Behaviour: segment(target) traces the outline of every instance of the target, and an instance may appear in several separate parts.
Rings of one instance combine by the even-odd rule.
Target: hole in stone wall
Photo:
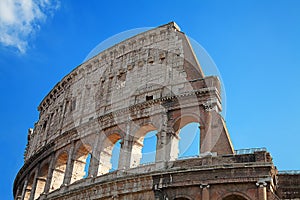
[[[118,80],[123,82],[124,81],[126,80],[126,73],[121,72],[118,77]]]
[[[146,99],[146,101],[153,100],[153,95],[149,95],[149,97],[147,94]]]
[[[44,121],[43,126],[42,125],[43,133],[46,129],[47,125],[47,121]]]

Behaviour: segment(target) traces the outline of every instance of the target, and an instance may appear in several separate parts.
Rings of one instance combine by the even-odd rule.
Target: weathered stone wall
[[[217,200],[222,199],[229,195],[234,195],[248,199],[273,199],[275,197],[273,192],[274,184],[273,180],[276,175],[276,171],[267,152],[256,152],[255,154],[222,156],[208,155],[201,158],[194,158],[169,162],[167,168],[163,169],[158,169],[158,163],[124,171],[118,171],[101,176],[88,178],[63,187],[50,193],[41,195],[40,199],[62,199],[66,200],[71,199],[127,199],[175,199],[180,197],[184,197],[188,199],[208,199]]]
[[[276,184],[273,180],[277,172],[274,168],[269,153],[264,151],[243,155],[235,155],[224,120],[221,115],[220,81],[215,76],[205,77],[187,38],[174,22],[165,25],[134,36],[102,52],[79,66],[61,80],[42,101],[38,108],[40,112],[39,120],[28,134],[28,143],[25,154],[25,162],[15,179],[14,188],[15,199],[110,199],[236,199],[269,199],[276,198]],[[178,160],[178,144],[180,139],[178,135],[181,128],[192,122],[200,123],[200,157],[194,159]],[[156,155],[154,164],[140,165],[145,134],[153,130],[157,131]],[[117,141],[121,141],[120,155],[117,170],[110,173],[112,150]],[[91,156],[86,175],[84,170],[88,156]]]
[[[278,195],[283,199],[300,199],[300,174],[298,171],[298,174],[288,173],[279,174],[278,177]]]
[[[207,88],[217,93],[206,98],[203,103],[209,100],[218,103],[219,109],[221,104],[219,95],[220,89],[219,81],[213,77],[205,79],[202,71],[195,57],[186,37],[179,29],[176,25],[171,23],[167,25],[145,32],[118,44],[106,50],[75,69],[58,83],[46,97],[39,106],[40,116],[39,120],[35,125],[33,132],[29,132],[29,140],[25,158],[27,159],[37,152],[45,145],[54,140],[62,134],[74,128],[77,128],[93,119],[101,118],[106,114],[136,105],[144,103],[147,97],[155,99],[179,95],[203,88]],[[85,131],[79,133],[82,137],[90,133]],[[103,125],[98,123],[98,128],[102,129]]]

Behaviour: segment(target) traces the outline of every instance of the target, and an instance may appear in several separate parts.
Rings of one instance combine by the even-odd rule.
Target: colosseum
[[[264,148],[256,149],[234,150],[225,122],[221,115],[222,108],[221,97],[221,86],[218,76],[205,76],[187,37],[174,22],[172,22],[136,35],[110,47],[78,66],[54,86],[38,107],[39,119],[28,132],[28,142],[24,157],[24,164],[16,176],[13,191],[15,200],[68,200],[91,199],[106,200],[110,199],[127,200],[258,200],[300,199],[300,171],[278,171],[274,165],[270,153]],[[198,123],[200,134],[198,144],[200,153],[196,156],[179,158],[179,144],[182,137],[193,139],[189,134],[179,137],[180,129],[191,123]],[[149,163],[141,163],[145,135],[156,130],[155,157],[154,161]],[[118,168],[112,171],[113,147],[120,141]]]

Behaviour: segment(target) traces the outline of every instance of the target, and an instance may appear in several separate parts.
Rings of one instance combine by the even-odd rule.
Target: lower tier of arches
[[[276,171],[270,160],[267,152],[255,152],[257,153],[242,155],[229,155],[225,156],[207,155],[203,157],[172,161],[165,163],[155,163],[125,170],[119,170],[103,175],[95,177],[91,177],[69,184],[62,184],[61,187],[50,192],[42,192],[37,199],[41,200],[45,199],[58,200],[97,199],[101,200],[112,199],[126,200],[131,199],[154,199],[161,200],[182,199],[234,200],[266,200],[276,198],[275,191],[275,186],[273,181],[276,176]],[[32,189],[36,186],[43,183],[39,181],[44,173],[32,173],[26,186],[24,191],[15,197],[15,199],[29,199],[34,197],[26,195],[27,190]],[[255,160],[248,162],[250,158]],[[41,165],[41,169],[46,168]],[[35,190],[36,193],[40,190]]]

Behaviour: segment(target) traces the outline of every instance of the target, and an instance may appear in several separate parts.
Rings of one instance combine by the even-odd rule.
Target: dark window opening
[[[146,96],[146,101],[153,100],[153,95],[149,96]]]
[[[43,131],[45,131],[47,126],[47,122],[46,120],[43,124],[42,129],[43,127]]]

